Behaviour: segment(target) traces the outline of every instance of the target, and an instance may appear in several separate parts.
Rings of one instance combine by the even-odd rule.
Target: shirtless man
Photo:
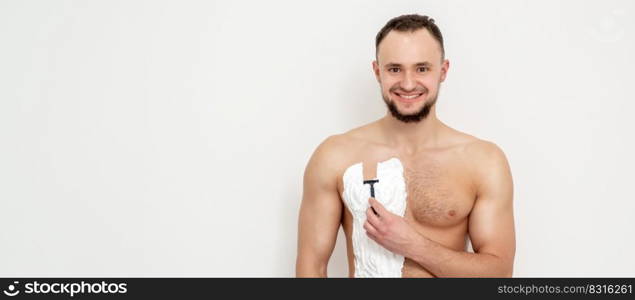
[[[371,63],[384,100],[388,108],[386,116],[376,121],[341,134],[330,136],[318,146],[307,165],[304,175],[303,199],[300,210],[296,275],[300,277],[327,277],[327,265],[335,244],[340,224],[346,236],[350,277],[368,276],[439,277],[512,277],[515,243],[511,173],[505,155],[495,144],[452,129],[436,118],[435,106],[440,86],[447,76],[449,62],[444,56],[443,39],[437,26],[427,16],[405,15],[390,20],[376,37],[376,60]],[[370,179],[379,179],[375,185],[379,192],[379,184],[388,181],[381,189],[393,188],[395,197],[403,194],[405,211],[387,209],[394,196],[372,197]],[[388,259],[397,273],[381,272],[384,260],[366,261],[373,251],[386,253],[377,255]],[[343,198],[355,196],[345,189],[353,186],[364,188],[362,206]],[[398,170],[391,178],[378,176],[378,169],[389,162]],[[359,171],[359,179],[345,187],[345,177],[352,174],[353,170]],[[467,252],[467,237],[475,253]],[[404,191],[399,192],[400,181],[406,182]]]

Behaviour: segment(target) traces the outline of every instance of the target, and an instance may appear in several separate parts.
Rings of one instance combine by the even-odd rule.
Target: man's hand
[[[368,236],[373,240],[391,252],[407,257],[416,250],[416,246],[422,237],[403,217],[394,214],[389,211],[378,201],[371,197],[369,201],[370,206],[366,213],[367,219],[363,226]]]

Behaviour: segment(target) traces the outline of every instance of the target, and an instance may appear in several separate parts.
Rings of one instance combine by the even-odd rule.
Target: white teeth
[[[422,95],[420,94],[416,95],[398,95],[401,97],[407,99],[413,99]]]

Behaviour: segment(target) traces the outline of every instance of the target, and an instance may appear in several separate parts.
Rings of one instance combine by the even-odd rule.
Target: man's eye
[[[428,68],[426,67],[419,67],[418,70],[420,72],[424,72],[428,71]]]
[[[399,68],[393,67],[394,68],[389,68],[388,71],[391,72],[399,72]]]

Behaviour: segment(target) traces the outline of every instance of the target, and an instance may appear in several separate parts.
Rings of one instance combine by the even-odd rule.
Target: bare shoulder
[[[315,152],[324,158],[330,160],[334,160],[345,155],[350,147],[354,145],[355,141],[355,137],[348,132],[346,133],[336,134],[329,136],[320,143]]]
[[[501,166],[507,165],[507,161],[506,156],[502,149],[496,144],[490,141],[474,138],[473,140],[465,144],[464,151],[465,155],[479,167],[483,167],[484,168],[488,167]]]
[[[341,158],[347,158],[354,154],[356,150],[372,142],[376,134],[376,123],[370,123],[365,125],[355,128],[343,133],[329,136],[323,143],[325,148],[337,153]]]
[[[445,144],[451,148],[459,151],[462,156],[464,156],[464,160],[474,162],[477,164],[499,163],[506,160],[505,155],[500,147],[493,142],[481,139],[467,133],[462,132],[452,128],[445,126],[445,130],[444,134],[445,138]]]
[[[469,134],[447,127],[446,135],[448,143],[456,152],[460,161],[469,173],[477,190],[485,185],[492,186],[493,182],[501,183],[511,181],[511,174],[508,162],[505,154],[501,148],[493,142],[478,138]]]
[[[338,152],[345,148],[345,140],[341,134],[338,134],[329,136],[320,143],[315,150],[309,162],[309,165],[332,166],[335,161],[338,157]]]
[[[314,152],[307,167],[307,171],[315,171],[329,175],[326,176],[337,178],[356,156],[360,149],[363,149],[365,145],[369,143],[369,140],[372,135],[372,124],[368,124],[357,128],[352,129],[346,132],[329,136],[321,142]]]
[[[335,134],[327,137],[317,146],[308,164],[307,169],[318,170],[332,174],[337,174],[341,167],[347,160],[350,155],[351,149],[356,141],[347,133],[343,133],[341,134]]]
[[[513,187],[511,172],[508,161],[504,152],[498,145],[490,141],[477,139],[465,145],[464,153],[470,164],[473,176],[473,181],[477,189],[478,195],[489,194],[511,194]]]

